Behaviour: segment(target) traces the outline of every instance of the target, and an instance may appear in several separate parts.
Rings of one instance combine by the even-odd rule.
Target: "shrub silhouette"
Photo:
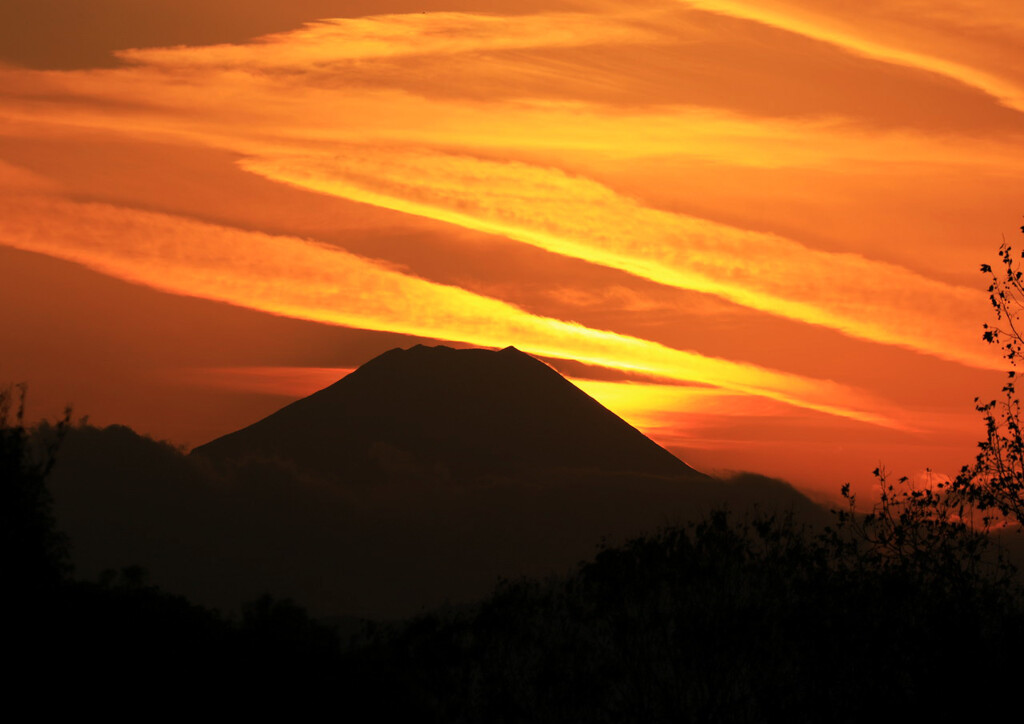
[[[351,654],[363,676],[359,690],[393,702],[382,690],[403,692],[400,700],[419,721],[470,722],[664,722],[864,721],[884,706],[931,715],[979,706],[973,699],[953,700],[946,693],[954,670],[959,691],[982,691],[993,685],[1008,685],[1017,674],[1012,654],[1023,641],[1020,609],[1004,582],[980,574],[970,585],[950,586],[946,576],[908,574],[908,569],[871,555],[852,557],[843,536],[820,535],[785,517],[753,514],[741,519],[719,510],[696,524],[668,528],[604,550],[567,579],[507,581],[474,611],[429,614],[376,636]]]

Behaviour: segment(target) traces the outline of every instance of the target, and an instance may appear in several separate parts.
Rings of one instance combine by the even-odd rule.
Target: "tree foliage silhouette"
[[[57,529],[52,500],[45,481],[55,462],[57,449],[70,421],[70,410],[54,425],[44,425],[32,435],[24,425],[25,385],[0,388],[0,504],[0,533],[2,537],[3,571],[8,580],[24,590],[55,584],[65,578],[71,570],[67,538]]]
[[[1016,389],[1016,365],[1024,356],[1024,253],[1017,253],[1005,243],[999,247],[997,268],[982,263],[981,271],[989,276],[988,295],[996,316],[996,324],[984,324],[983,341],[999,346],[1010,367],[1000,399],[983,402],[975,398],[976,409],[984,415],[986,434],[973,464],[965,465],[955,478],[919,486],[904,476],[893,484],[884,468],[874,469],[880,485],[880,498],[868,514],[859,514],[848,484],[841,489],[848,508],[836,511],[836,524],[829,529],[837,562],[879,570],[899,571],[904,578],[969,590],[983,579],[1007,591],[1015,570],[990,535],[996,526],[1011,524],[1019,530],[1024,523],[1024,434],[1020,401]]]
[[[996,511],[1013,523],[1024,524],[1024,435],[1021,418],[1021,403],[1016,391],[1017,364],[1024,354],[1023,320],[1024,308],[1024,252],[1015,253],[1012,247],[1004,243],[998,251],[999,263],[995,269],[986,263],[980,269],[990,277],[989,298],[996,314],[996,325],[984,325],[984,340],[1001,348],[1004,357],[1010,365],[1001,398],[982,403],[976,398],[976,408],[985,415],[986,439],[979,443],[979,452],[973,465],[965,467],[956,484],[957,491],[971,499],[982,509]]]
[[[886,470],[877,467],[873,472],[879,483],[879,499],[868,513],[860,514],[848,483],[840,489],[848,507],[832,511],[835,517],[833,525],[826,528],[822,538],[826,543],[831,565],[844,570],[870,571],[872,575],[894,576],[909,584],[944,595],[967,595],[980,591],[1010,593],[1015,568],[991,536],[992,516],[978,506],[973,496],[963,494],[958,488],[964,485],[963,480],[932,480],[930,470],[925,485],[917,485],[904,476],[892,483]]]

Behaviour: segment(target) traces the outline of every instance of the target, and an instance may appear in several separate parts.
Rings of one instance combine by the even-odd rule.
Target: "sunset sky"
[[[1004,362],[981,339],[981,324],[992,319],[979,264],[994,261],[1002,240],[1019,245],[1024,207],[1024,8],[1004,0],[578,0],[147,0],[4,0],[0,19],[0,382],[29,382],[29,417],[54,416],[68,403],[96,424],[120,423],[189,448],[254,421],[300,396],[311,393],[387,349],[419,343],[518,348],[541,358],[694,467],[709,472],[748,470],[784,478],[820,497],[848,482],[867,492],[879,463],[901,475],[954,474],[972,458],[984,427],[973,400],[997,395]]]

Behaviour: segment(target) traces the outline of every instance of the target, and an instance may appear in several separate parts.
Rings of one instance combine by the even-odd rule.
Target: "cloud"
[[[857,55],[942,75],[985,92],[1009,108],[1024,112],[1024,87],[1019,76],[1021,68],[991,62],[954,35],[946,39],[960,42],[942,42],[942,38],[923,36],[918,27],[928,25],[931,5],[911,4],[917,12],[911,16],[900,17],[901,3],[877,4],[867,9],[860,4],[851,12],[851,6],[838,4],[825,8],[818,4],[781,1],[749,0],[677,0],[687,7],[750,20],[835,45]],[[973,15],[994,19],[990,14],[980,13],[976,3],[945,2],[934,19],[948,20]],[[958,23],[953,32],[962,33],[964,27]],[[1021,27],[1019,17],[1009,27]]]
[[[58,190],[58,185],[45,177],[18,166],[0,160],[0,190],[12,192],[46,192]]]
[[[119,51],[116,55],[127,62],[178,69],[191,67],[296,70],[306,73],[323,66],[347,61],[421,55],[444,55],[509,49],[567,47],[614,43],[632,44],[666,42],[666,38],[654,30],[630,24],[625,18],[581,13],[551,13],[515,16],[507,16],[446,12],[433,12],[351,18],[327,19],[305,24],[301,29],[265,36],[245,44],[228,44],[194,47],[148,48]]]
[[[903,346],[945,359],[982,367],[994,366],[994,357],[971,342],[976,323],[985,313],[984,295],[856,254],[819,251],[780,235],[757,233],[696,217],[659,211],[586,178],[557,170],[558,159],[575,154],[624,158],[662,156],[683,164],[686,158],[713,159],[727,165],[829,166],[852,155],[910,164],[930,162],[1012,165],[1020,154],[990,140],[952,144],[914,134],[854,132],[833,121],[766,121],[703,109],[686,109],[677,113],[612,111],[594,104],[541,102],[489,103],[428,99],[397,91],[344,91],[295,85],[249,73],[198,72],[186,68],[183,78],[146,69],[43,75],[41,84],[20,78],[20,97],[0,110],[23,128],[42,119],[57,127],[72,124],[146,138],[218,147],[247,155],[242,167],[272,180],[501,235],[565,255],[616,268],[666,285],[713,294],[754,309],[831,328],[861,339]],[[108,105],[116,101],[145,96],[155,108]],[[80,99],[64,107],[51,106],[54,96]],[[530,163],[492,158],[541,155]]]
[[[73,261],[108,275],[174,293],[216,300],[284,316],[332,324],[454,340],[492,348],[513,344],[532,354],[645,373],[670,380],[700,382],[879,425],[899,426],[878,401],[861,392],[830,381],[811,379],[671,348],[653,342],[528,313],[512,305],[460,289],[412,277],[332,247],[301,239],[244,231],[166,215],[94,203],[79,203],[36,197],[10,197],[0,201],[0,239],[6,245]]]
[[[778,235],[748,231],[702,219],[648,208],[597,183],[555,169],[434,152],[356,148],[336,157],[263,158],[240,160],[242,167],[271,179],[313,190],[507,237],[550,251],[625,271],[665,285],[712,294],[756,310],[834,329],[856,338],[904,347],[940,358],[981,367],[996,367],[996,359],[969,342],[986,297],[980,292],[925,278],[904,268],[849,253],[833,253],[812,249]]]
[[[956,137],[897,128],[877,131],[855,118],[801,114],[793,118],[760,116],[678,102],[666,103],[655,85],[646,104],[620,107],[607,103],[559,98],[508,97],[507,89],[519,87],[521,73],[533,72],[530,58],[507,58],[474,99],[449,97],[439,79],[456,78],[447,85],[459,85],[466,74],[457,58],[434,53],[431,78],[422,78],[411,88],[394,80],[415,74],[415,68],[360,60],[354,67],[296,61],[308,54],[335,52],[334,45],[306,47],[302,31],[278,35],[270,44],[214,46],[240,55],[233,65],[205,65],[206,47],[140,51],[138,67],[70,72],[0,70],[1,118],[22,124],[18,131],[40,134],[39,124],[106,130],[135,137],[207,145],[248,154],[308,152],[329,143],[406,144],[485,151],[501,155],[552,154],[555,160],[580,155],[637,160],[661,155],[685,164],[687,159],[758,168],[809,167],[829,169],[842,162],[947,163],[1004,168],[1024,160],[1018,144],[984,137]],[[547,22],[528,16],[511,20],[537,31],[536,43],[545,45]],[[614,46],[622,62],[628,67],[629,46]],[[719,82],[728,88],[731,70],[721,69]],[[488,36],[481,43],[502,41]],[[600,81],[600,68],[592,73]]]
[[[134,68],[75,72],[1,71],[7,96],[0,110],[9,132],[33,135],[101,130],[123,136],[223,149],[245,155],[241,166],[271,180],[495,234],[674,287],[710,294],[752,309],[837,330],[855,338],[905,347],[925,354],[980,367],[994,367],[994,357],[970,342],[986,307],[982,294],[857,254],[822,251],[794,239],[655,208],[560,166],[589,165],[580,159],[699,161],[734,166],[829,169],[850,158],[883,163],[964,165],[1008,169],[1024,160],[1014,144],[978,139],[950,139],[903,131],[870,132],[838,119],[767,119],[696,107],[613,108],[597,103],[505,99],[492,102],[433,98],[388,88],[386,72],[379,88],[349,87],[333,63],[421,53],[439,57],[490,48],[545,47],[597,42],[630,43],[646,37],[634,22],[612,12],[606,15],[531,15],[508,17],[451,13],[375,17],[323,22],[247,44],[131,51]],[[740,16],[755,12],[738,0],[700,0],[699,7]],[[791,20],[786,28],[803,27],[776,2],[761,14]]]

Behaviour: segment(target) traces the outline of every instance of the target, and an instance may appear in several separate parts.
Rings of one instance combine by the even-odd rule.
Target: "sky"
[[[992,317],[979,264],[994,261],[1001,242],[1019,243],[1024,159],[1024,10],[1001,0],[630,0],[379,0],[218,0],[5,0],[0,16],[0,381],[28,382],[28,416],[55,416],[68,404],[95,424],[119,423],[188,448],[238,428],[330,383],[385,350],[419,343],[518,348],[537,356],[694,467],[713,474],[744,470],[785,478],[816,497],[833,496],[844,482],[869,492],[875,466],[923,480],[954,474],[972,459],[985,428],[973,400],[997,395],[1004,362],[980,337]]]

